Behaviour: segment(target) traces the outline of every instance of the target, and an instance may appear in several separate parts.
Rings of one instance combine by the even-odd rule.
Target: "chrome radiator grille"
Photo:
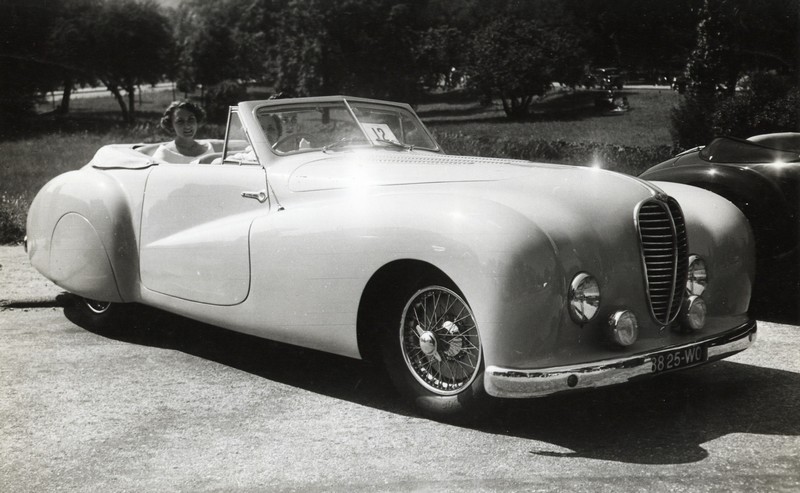
[[[688,249],[685,223],[681,208],[674,199],[668,198],[665,202],[653,200],[643,203],[638,214],[638,225],[641,242],[642,256],[645,270],[648,298],[650,303],[651,313],[656,321],[662,324],[670,324],[679,313],[684,296],[688,267]]]

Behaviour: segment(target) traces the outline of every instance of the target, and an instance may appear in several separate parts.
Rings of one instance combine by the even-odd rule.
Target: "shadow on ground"
[[[676,464],[700,461],[709,456],[703,444],[725,435],[742,433],[800,435],[800,415],[796,411],[796,403],[800,401],[800,374],[761,367],[722,361],[699,368],[615,387],[536,399],[502,401],[490,418],[467,427],[485,432],[523,438],[553,444],[558,450],[542,449],[540,444],[530,450],[531,456],[582,457],[642,464]],[[175,350],[209,360],[277,382],[320,394],[403,415],[414,414],[393,389],[387,376],[380,367],[360,361],[273,342],[200,323],[142,306],[130,327],[95,333],[119,341]],[[73,306],[75,297],[66,294],[59,297],[68,319],[85,328]]]

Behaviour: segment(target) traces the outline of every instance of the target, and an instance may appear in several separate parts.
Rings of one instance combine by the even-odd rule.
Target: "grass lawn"
[[[513,139],[527,139],[620,145],[630,147],[671,146],[670,125],[670,111],[678,102],[680,96],[674,91],[666,89],[625,89],[618,93],[628,98],[632,111],[618,116],[602,116],[593,104],[596,93],[589,91],[554,93],[533,105],[533,115],[529,120],[518,122],[506,120],[500,101],[495,100],[491,107],[483,107],[474,101],[447,101],[426,103],[418,107],[418,112],[428,127],[439,133],[459,133],[479,137],[495,137],[500,136]]]
[[[417,107],[417,112],[449,153],[517,158],[582,165],[600,161],[604,167],[635,175],[673,153],[669,131],[669,113],[680,97],[668,89],[629,89],[622,92],[628,98],[632,111],[620,116],[601,116],[594,106],[594,92],[555,92],[533,105],[533,114],[529,120],[512,122],[506,119],[499,101],[484,107],[460,94],[433,95]],[[102,145],[114,143],[170,141],[170,136],[157,125],[163,109],[174,99],[171,90],[144,94],[137,102],[137,125],[131,126],[122,125],[117,104],[110,96],[72,100],[70,119],[58,121],[44,116],[24,137],[0,140],[0,244],[20,242],[24,235],[27,210],[36,192],[53,176],[85,165]],[[206,124],[197,135],[202,138],[223,138],[224,124]],[[50,101],[39,108],[43,113],[52,110],[54,102]]]

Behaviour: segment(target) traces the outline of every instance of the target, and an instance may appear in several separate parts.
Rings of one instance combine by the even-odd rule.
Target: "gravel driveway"
[[[6,492],[323,491],[649,491],[800,491],[800,327],[762,322],[755,347],[724,362],[639,383],[568,396],[506,403],[490,421],[474,427],[455,427],[416,417],[395,394],[382,372],[361,362],[265,341],[146,309],[134,330],[94,333],[73,322],[69,296],[33,272],[21,247],[0,247],[0,491]]]

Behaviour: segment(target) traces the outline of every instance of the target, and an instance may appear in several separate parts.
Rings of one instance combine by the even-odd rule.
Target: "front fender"
[[[527,348],[541,339],[553,338],[554,324],[563,303],[563,276],[549,238],[526,217],[503,205],[458,194],[390,193],[325,200],[325,207],[292,207],[256,220],[251,230],[253,278],[249,303],[257,303],[261,329],[271,338],[308,346],[316,339],[336,339],[340,354],[357,355],[356,326],[360,301],[369,280],[383,267],[395,261],[413,260],[432,265],[446,274],[465,295],[481,327],[488,362],[504,348],[510,339]]]

